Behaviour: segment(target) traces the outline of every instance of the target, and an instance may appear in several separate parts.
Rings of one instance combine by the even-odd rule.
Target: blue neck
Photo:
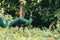
[[[29,24],[33,23],[32,22],[32,14],[30,15]]]

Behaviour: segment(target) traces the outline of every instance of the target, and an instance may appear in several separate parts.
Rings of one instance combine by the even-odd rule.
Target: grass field
[[[1,28],[0,26],[0,40],[60,40],[60,27],[59,26],[56,30],[52,31],[48,30],[50,29],[40,30],[39,28],[35,28],[31,29],[25,28],[25,29],[24,33],[22,28],[21,27],[19,31],[18,32],[18,27],[7,29],[9,28]],[[8,18],[9,20],[8,24],[12,21],[12,17],[9,16],[9,15],[5,15],[7,16],[3,17],[4,21],[5,24],[6,20],[4,20]],[[58,27],[60,23],[60,22],[58,22]],[[59,31],[57,31],[58,29]]]
[[[31,29],[25,28],[25,31],[23,32],[22,26],[18,32],[18,27],[7,29],[9,28],[1,28],[0,26],[0,40],[60,40],[60,34],[57,30],[57,29],[53,31],[53,32],[48,29],[42,30],[38,29],[40,28],[35,28]]]

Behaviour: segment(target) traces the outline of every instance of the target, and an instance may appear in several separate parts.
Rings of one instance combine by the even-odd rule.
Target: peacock
[[[6,23],[4,23],[2,18],[0,16],[0,25],[2,28],[6,28],[8,24],[8,20],[6,20]]]
[[[31,11],[29,18],[30,16],[29,20],[28,20],[24,18],[23,9],[24,8],[22,4],[21,3],[20,10],[20,17],[16,19],[14,19],[9,25],[9,29],[10,27],[14,27],[18,26],[18,31],[21,26],[23,27],[23,32],[25,28],[25,26],[26,26],[30,25],[32,22],[32,13]]]

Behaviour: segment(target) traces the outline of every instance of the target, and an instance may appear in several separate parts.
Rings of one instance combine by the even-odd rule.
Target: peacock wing
[[[24,18],[22,18],[21,17],[20,22],[25,24],[26,22],[27,24],[28,20]]]

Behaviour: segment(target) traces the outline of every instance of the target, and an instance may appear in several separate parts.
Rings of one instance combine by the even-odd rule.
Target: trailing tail
[[[6,23],[4,23],[2,18],[0,18],[0,25],[2,28],[6,28],[8,24],[8,20],[6,20]]]

